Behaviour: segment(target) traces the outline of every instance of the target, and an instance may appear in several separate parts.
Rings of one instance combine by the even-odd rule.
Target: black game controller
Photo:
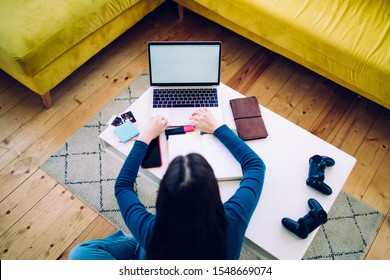
[[[289,218],[283,218],[282,221],[283,226],[296,235],[302,239],[305,239],[308,235],[310,233],[319,226],[327,222],[327,213],[323,209],[319,202],[312,198],[308,200],[308,204],[311,210],[303,217],[298,219],[298,221],[295,221]]]
[[[306,184],[311,187],[326,195],[330,195],[332,193],[332,189],[325,183],[324,184],[325,175],[324,170],[325,172],[325,167],[327,167],[335,165],[335,161],[331,158],[326,156],[314,155],[309,160],[310,165],[308,177],[306,181]]]

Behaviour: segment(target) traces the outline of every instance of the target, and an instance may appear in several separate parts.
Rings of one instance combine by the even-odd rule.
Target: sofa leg
[[[178,8],[178,10],[179,20],[183,20],[184,18],[184,14],[185,8],[181,5],[179,3]]]
[[[42,101],[43,105],[46,109],[49,109],[52,105],[51,96],[50,91],[41,96]]]

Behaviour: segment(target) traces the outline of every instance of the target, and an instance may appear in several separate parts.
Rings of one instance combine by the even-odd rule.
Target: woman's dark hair
[[[226,259],[226,218],[220,196],[218,184],[212,169],[206,160],[199,154],[192,153],[186,156],[178,156],[171,162],[161,182],[156,203],[156,218],[155,227],[151,243],[147,251],[147,259]]]

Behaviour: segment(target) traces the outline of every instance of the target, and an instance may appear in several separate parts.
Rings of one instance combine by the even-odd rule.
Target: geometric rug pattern
[[[107,123],[113,115],[122,113],[149,87],[149,77],[147,73],[143,73],[104,108],[100,112],[47,159],[40,167],[115,226],[123,231],[128,232],[120,214],[116,201],[113,188],[116,178],[123,163],[104,152],[98,138],[101,132],[107,127]],[[328,214],[328,221],[318,231],[304,258],[308,260],[315,259],[364,259],[367,250],[371,244],[377,229],[383,218],[383,214],[368,206],[346,193],[341,192]],[[141,177],[137,177],[136,189],[141,200],[148,209],[153,213],[157,188]],[[258,259],[253,255],[244,249],[242,249],[241,259]]]
[[[321,225],[311,245],[305,255],[305,259],[348,259],[353,260],[360,259],[364,259],[367,250],[371,244],[376,233],[376,230],[383,219],[384,215],[358,200],[345,192],[341,192],[330,210],[328,214],[328,220],[325,224]]]

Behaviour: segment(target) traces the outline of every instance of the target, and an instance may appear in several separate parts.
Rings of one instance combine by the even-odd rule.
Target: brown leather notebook
[[[230,100],[230,104],[237,129],[238,136],[244,141],[249,140],[259,139],[266,138],[268,135],[265,124],[263,120],[258,102],[255,96],[250,97],[238,98]]]

